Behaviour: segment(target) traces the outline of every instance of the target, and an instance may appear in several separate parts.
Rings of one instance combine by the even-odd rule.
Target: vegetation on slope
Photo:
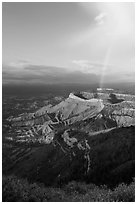
[[[18,179],[18,178],[14,176],[10,176],[6,177],[4,175],[3,180],[3,189],[2,187],[3,193],[3,202],[45,202],[72,202],[100,202],[104,201],[109,202],[121,201],[126,202],[133,202],[135,199],[135,184],[133,181],[130,185],[122,184],[112,190],[109,189],[105,186],[101,186],[99,187],[93,184],[88,184],[88,185],[84,183],[74,182],[74,181],[66,185],[61,188],[58,188],[44,187],[44,185],[35,183],[30,184],[27,180],[22,179]]]
[[[70,182],[74,180],[80,182],[93,183],[97,185],[102,185],[104,184],[110,187],[114,187],[119,184],[123,182],[129,184],[132,180],[135,175],[135,127],[128,127],[126,128],[119,128],[114,130],[107,133],[101,134],[94,136],[84,136],[88,141],[89,146],[90,144],[90,169],[87,173],[87,166],[86,161],[84,157],[84,151],[81,150],[76,146],[69,148],[60,136],[56,134],[55,140],[56,143],[48,145],[44,145],[32,148],[28,155],[23,157],[11,167],[10,166],[6,173],[7,175],[14,174],[20,177],[27,178],[31,182],[38,182],[43,183],[47,186],[61,186]],[[77,132],[73,131],[70,136],[75,137],[79,140],[82,140],[83,136],[82,132]],[[3,167],[3,171],[5,174],[4,167]]]
[[[123,182],[130,183],[135,174],[135,128],[133,127],[127,127],[125,128],[119,128],[104,134],[100,134],[90,138],[89,141],[91,148],[90,154],[91,160],[91,164],[92,166],[88,175],[88,181],[91,182],[98,184],[104,184],[104,183],[111,186],[117,185],[119,183]]]

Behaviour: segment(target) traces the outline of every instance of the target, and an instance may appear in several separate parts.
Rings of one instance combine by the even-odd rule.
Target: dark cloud
[[[19,84],[25,84],[23,83],[32,84],[58,84],[69,83],[90,84],[97,83],[100,81],[101,77],[101,72],[87,72],[87,73],[80,70],[74,71],[67,69],[58,67],[51,66],[33,65],[26,65],[25,63],[25,66],[20,68],[11,66],[7,65],[9,66],[4,65],[3,67],[3,71],[2,75],[3,83],[10,84],[10,83]],[[130,74],[119,73],[115,72],[111,73],[110,68],[104,76],[105,83],[106,82],[115,81],[115,82],[119,80],[124,81],[130,81],[134,79],[134,74],[128,73]],[[91,63],[87,63],[90,67],[91,64],[97,65],[95,67],[101,66],[103,64],[99,63],[95,63],[97,62]],[[82,64],[86,63],[81,61],[81,65]],[[108,65],[111,66],[113,65]]]
[[[48,66],[36,65],[31,65],[27,66],[23,69],[26,70],[32,71],[36,73],[36,72],[40,73],[44,74],[42,73],[53,74],[61,74],[63,72],[69,72],[64,68],[56,67],[52,66]]]
[[[89,83],[94,83],[98,81],[99,81],[99,77],[97,75],[93,74],[89,74],[83,73],[80,71],[71,71],[71,72],[66,69],[58,67],[48,66],[44,66],[28,65],[30,66],[25,66],[23,69],[23,71],[19,69],[14,69],[14,66],[13,68],[13,72],[9,72],[6,68],[6,70],[5,72],[3,68],[3,84],[4,82],[8,83],[8,81],[14,83],[38,83],[47,84],[66,83],[80,83],[84,84]]]

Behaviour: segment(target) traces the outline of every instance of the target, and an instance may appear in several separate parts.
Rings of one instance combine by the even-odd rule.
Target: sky
[[[2,72],[3,84],[43,84],[78,83],[82,84],[99,82],[101,87],[104,83],[115,82],[134,82],[135,78],[135,12],[134,3],[129,2],[115,3],[110,2],[104,3],[91,2],[85,3],[80,2],[76,3],[66,2],[56,2],[52,3],[44,2],[40,3],[14,2],[3,2],[2,6]]]

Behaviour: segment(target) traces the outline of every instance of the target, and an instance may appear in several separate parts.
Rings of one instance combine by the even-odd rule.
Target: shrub
[[[18,178],[14,176],[11,176],[7,177],[3,177],[3,185],[2,187],[3,195],[2,195],[4,203],[6,201],[14,202],[19,201],[47,201],[46,194],[45,196],[44,188],[40,187],[36,184],[29,184],[26,180],[22,179],[16,179]]]
[[[127,202],[131,202],[135,201],[135,184],[133,181],[129,186],[123,183],[119,185],[119,186],[112,190],[107,188],[105,185],[99,187],[93,184],[88,184],[73,182],[71,182],[64,188],[66,193],[68,194],[67,200],[65,201],[82,202],[122,202],[120,201]]]
[[[3,176],[3,202],[117,202],[115,201],[133,202],[135,199],[135,182],[133,182],[129,185],[127,185],[123,183],[119,185],[119,186],[112,190],[107,188],[106,186],[100,186],[100,187],[93,184],[87,184],[74,181],[73,181],[69,183],[65,186],[61,188],[47,187],[45,187],[41,184],[34,183],[32,184],[28,183],[28,181],[24,179],[18,179],[17,177],[13,176]]]
[[[112,199],[116,201],[127,202],[134,202],[135,200],[135,185],[133,181],[128,187],[127,185],[123,183],[119,185],[119,186],[115,188],[112,194]]]

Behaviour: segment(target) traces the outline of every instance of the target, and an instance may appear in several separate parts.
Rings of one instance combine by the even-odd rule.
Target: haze
[[[11,85],[12,84],[50,84],[73,83],[90,84],[99,82],[101,87],[105,83],[114,82],[112,83],[123,82],[134,82],[135,69],[134,60],[135,56],[134,46],[135,42],[134,35],[134,26],[135,22],[134,17],[134,3],[65,3],[15,3],[3,2],[3,30],[3,84]]]

